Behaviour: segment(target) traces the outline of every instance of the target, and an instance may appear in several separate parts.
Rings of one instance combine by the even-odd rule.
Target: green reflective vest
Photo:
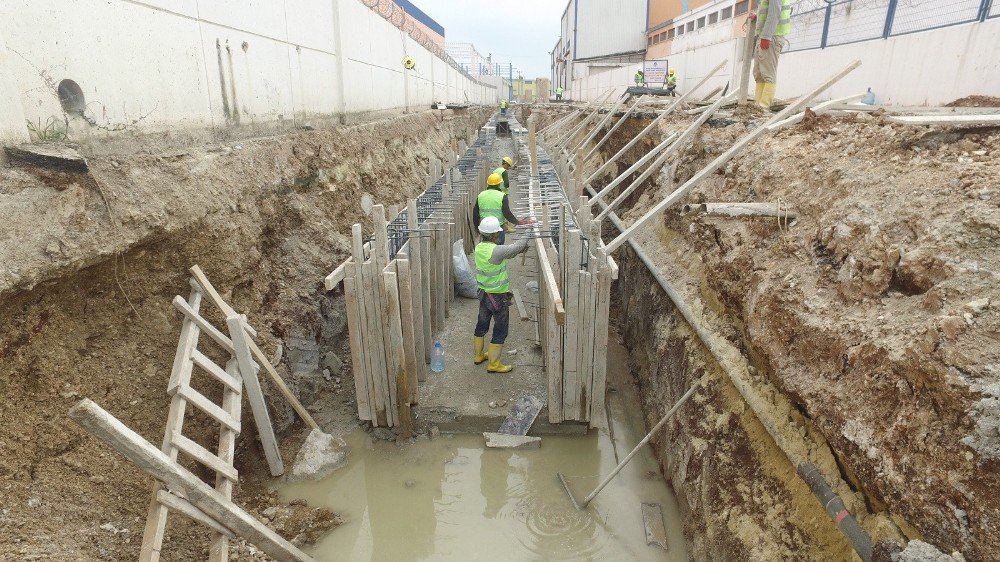
[[[791,8],[790,4],[791,0],[782,0],[782,8],[780,14],[780,19],[774,33],[775,37],[784,37],[790,32],[791,28],[790,17],[791,19]],[[769,4],[769,0],[762,0],[758,8],[758,17],[757,32],[759,33],[763,30],[767,16]]]
[[[479,288],[488,293],[499,294],[509,292],[509,282],[506,264],[506,259],[501,265],[495,265],[489,261],[491,257],[496,244],[484,241],[476,245],[474,255],[477,271],[477,283]]]
[[[668,75],[666,80],[666,84],[669,86],[676,86],[677,78],[676,80],[676,75]]]
[[[485,190],[478,195],[477,200],[479,206],[480,216],[480,221],[487,217],[492,216],[497,218],[502,226],[505,221],[502,210],[502,203],[504,194],[501,190],[491,188]]]
[[[556,90],[556,94],[561,95],[563,92],[563,88],[561,87],[557,87]]]
[[[505,98],[503,101],[502,99],[500,106],[505,109],[508,107],[508,102]]]
[[[494,170],[492,173],[500,176],[504,180],[500,185],[501,190],[506,194],[508,186],[508,181],[504,178],[504,174],[507,170],[501,166]]]

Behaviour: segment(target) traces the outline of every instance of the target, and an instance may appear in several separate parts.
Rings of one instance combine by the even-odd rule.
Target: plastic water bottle
[[[431,370],[436,373],[444,372],[445,367],[445,353],[441,341],[435,341],[431,357]]]
[[[875,97],[873,93],[871,88],[869,87],[864,97],[862,98],[861,103],[868,105],[875,105]]]

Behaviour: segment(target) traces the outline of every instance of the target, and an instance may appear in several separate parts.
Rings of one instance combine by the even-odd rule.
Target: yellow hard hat
[[[509,157],[503,157],[502,162],[504,164],[506,164],[510,166],[513,166],[513,162],[511,158]]]
[[[487,182],[488,186],[494,186],[502,184],[502,179],[499,174],[493,173],[488,176]]]
[[[669,70],[669,74],[673,75],[674,73],[675,75],[675,69],[671,68]]]

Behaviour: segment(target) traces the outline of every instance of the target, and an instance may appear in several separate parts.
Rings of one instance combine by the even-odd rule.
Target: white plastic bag
[[[457,240],[453,246],[452,259],[453,257],[453,267],[455,278],[455,286],[456,294],[462,297],[467,298],[474,299],[478,297],[478,288],[475,275],[469,262],[464,252],[464,240]]]

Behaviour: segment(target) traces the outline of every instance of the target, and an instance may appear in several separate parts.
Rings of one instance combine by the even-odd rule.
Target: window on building
[[[676,29],[672,28],[668,30],[667,35],[668,39],[672,39],[671,40],[675,37],[675,30]]]
[[[684,26],[683,25],[676,28],[677,32],[677,35],[683,35],[685,32]]]
[[[689,32],[693,31],[694,30],[695,22],[693,21],[686,23],[686,31]]]
[[[667,35],[666,31],[662,32],[661,32],[659,36],[659,40],[662,42],[667,40]]]
[[[715,24],[717,23],[719,18],[717,17],[719,16],[718,12],[716,12],[708,15],[708,24],[710,25]]]
[[[735,15],[741,15],[747,13],[749,5],[749,0],[745,0],[738,2],[735,6]]]
[[[702,17],[697,20],[697,28],[700,29],[706,26],[706,17]]]
[[[720,11],[722,21],[723,20],[730,19],[732,16],[732,6],[724,8],[721,12]]]
[[[648,37],[647,46],[651,46],[653,43],[653,36],[650,36]]]

